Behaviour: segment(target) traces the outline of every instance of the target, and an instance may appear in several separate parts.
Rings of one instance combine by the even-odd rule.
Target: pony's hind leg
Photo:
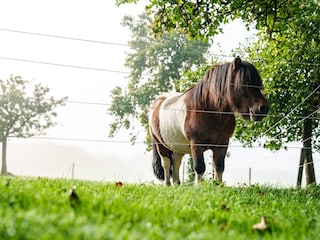
[[[170,178],[170,173],[171,163],[171,159],[167,157],[163,156],[161,156],[161,163],[164,170],[164,183],[166,186],[170,186],[171,185]]]
[[[170,170],[171,172],[172,158],[172,151],[168,149],[163,145],[161,144],[157,144],[156,147],[157,147],[156,149],[159,157],[158,159],[160,160],[162,168],[163,168],[163,176],[164,184],[168,186],[172,185],[171,184],[170,178],[171,176]]]
[[[183,159],[184,154],[180,154],[175,152],[172,154],[172,158],[173,174],[172,172],[173,180],[173,184],[178,184],[178,185],[180,184],[179,171],[181,163],[182,157]]]

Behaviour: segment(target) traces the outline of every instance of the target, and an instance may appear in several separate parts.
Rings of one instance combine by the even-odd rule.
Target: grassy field
[[[0,177],[0,239],[167,239],[261,239],[293,239],[297,240],[306,239],[319,239],[320,233],[320,186],[315,186],[304,189],[280,189],[260,186],[242,187],[231,187],[217,186],[212,183],[204,183],[200,186],[184,185],[177,187],[166,187],[155,185],[141,185],[125,184],[118,186],[114,183],[105,183],[42,178],[32,179],[26,179],[14,177]],[[266,216],[268,228],[264,230],[256,230],[251,227],[260,221],[262,216]]]

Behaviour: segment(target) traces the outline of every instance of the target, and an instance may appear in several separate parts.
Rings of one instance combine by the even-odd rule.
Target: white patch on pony
[[[159,121],[160,133],[163,140],[165,144],[170,150],[183,154],[190,154],[191,152],[189,145],[190,143],[186,136],[185,137],[184,127],[186,116],[185,94],[180,93],[170,93],[164,96],[168,97],[163,101],[163,102],[160,108],[159,115]]]

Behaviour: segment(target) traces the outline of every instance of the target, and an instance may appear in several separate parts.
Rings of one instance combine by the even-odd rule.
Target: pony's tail
[[[152,165],[154,173],[158,179],[163,180],[164,180],[164,169],[161,164],[161,159],[156,147],[156,143],[155,145],[153,142],[152,147],[153,154]]]

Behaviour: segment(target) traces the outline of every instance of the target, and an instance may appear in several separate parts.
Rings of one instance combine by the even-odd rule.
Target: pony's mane
[[[242,64],[235,69],[234,62],[230,62],[213,66],[211,69],[207,70],[201,81],[197,84],[189,89],[186,93],[188,95],[186,99],[187,103],[193,108],[201,108],[221,111],[227,109],[225,108],[236,106],[232,99],[235,99],[235,94],[240,94],[243,88],[247,87],[258,88],[262,88],[262,82],[259,74],[256,68],[251,63],[240,60]]]

